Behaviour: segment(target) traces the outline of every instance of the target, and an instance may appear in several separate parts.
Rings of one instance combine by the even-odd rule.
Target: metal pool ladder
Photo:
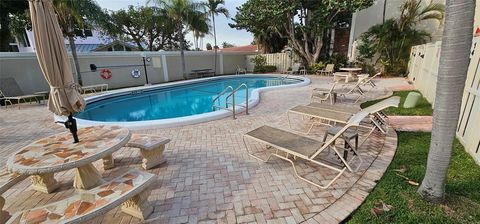
[[[236,119],[236,108],[237,106],[246,108],[246,112],[247,116],[249,114],[248,110],[249,108],[248,103],[249,99],[248,94],[248,84],[244,83],[235,88],[235,90],[232,86],[228,86],[213,99],[212,106],[214,112],[217,109],[224,109],[232,111],[233,117],[233,119]],[[245,88],[245,99],[246,97],[245,105],[240,105],[235,103],[235,95],[240,89]],[[219,102],[221,96],[226,95],[224,94],[228,94],[225,99],[225,105],[223,108],[220,104],[220,100]],[[229,103],[229,99],[231,97],[232,101],[233,102]],[[228,107],[231,105],[231,108]]]

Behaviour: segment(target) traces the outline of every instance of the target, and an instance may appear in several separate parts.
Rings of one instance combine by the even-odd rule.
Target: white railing
[[[235,88],[234,90],[232,86],[228,86],[213,99],[212,106],[213,112],[217,109],[224,109],[232,111],[233,119],[236,119],[236,107],[244,107],[247,116],[249,113],[248,111],[249,107],[248,100],[249,102],[248,93],[248,84],[244,83]],[[238,91],[242,89],[243,87],[245,90],[245,105],[236,104],[235,99],[235,95]],[[220,104],[220,97],[228,93],[230,89],[230,93],[225,97],[225,105],[223,108]],[[233,102],[229,103],[229,100],[231,96],[232,101]]]

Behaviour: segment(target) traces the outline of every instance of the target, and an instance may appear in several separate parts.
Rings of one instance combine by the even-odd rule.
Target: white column
[[[163,71],[164,81],[167,82],[169,81],[169,77],[167,64],[166,55],[162,55],[162,63]]]
[[[357,12],[356,12],[354,13],[353,13],[351,22],[350,27],[350,33],[348,49],[348,57],[349,55],[349,58],[352,53],[352,46],[354,41],[355,29],[356,24]]]
[[[223,76],[224,72],[224,57],[223,53],[218,54],[221,56],[219,58],[220,62],[219,61],[220,68],[220,74],[222,74]]]

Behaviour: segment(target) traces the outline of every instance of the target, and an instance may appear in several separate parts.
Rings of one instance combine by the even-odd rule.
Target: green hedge
[[[277,70],[276,66],[272,65],[264,65],[262,66],[255,66],[254,71],[256,73],[265,73],[276,72]]]

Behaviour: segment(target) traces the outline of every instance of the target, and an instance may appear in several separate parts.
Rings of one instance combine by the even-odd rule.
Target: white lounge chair
[[[336,94],[333,93],[333,89],[335,88],[336,84],[337,83],[333,83],[331,87],[329,89],[321,88],[316,88],[312,90],[312,93],[310,98],[310,102],[320,101],[322,103],[328,100],[330,101],[330,104],[334,104],[336,99]]]
[[[356,112],[352,113],[354,109],[352,108],[345,108],[345,106],[334,108],[322,108],[317,104],[313,106],[310,104],[306,106],[297,106],[291,109],[286,113],[290,128],[292,128],[291,120],[290,118],[291,114],[296,114],[305,117],[315,118],[311,122],[310,126],[306,132],[308,134],[315,125],[326,125],[331,126],[339,124],[346,124],[351,117],[360,112],[364,112],[370,115],[368,121],[374,125],[370,126],[363,125],[360,127],[370,129],[368,136],[376,129],[380,130],[384,134],[387,130],[386,125],[388,125],[382,110],[391,107],[398,107],[400,101],[400,97],[394,96],[379,102]],[[335,105],[327,105],[331,107]]]
[[[16,102],[18,106],[19,109],[21,104],[22,103],[30,102],[33,100],[37,101],[40,104],[41,100],[45,100],[45,95],[33,94],[24,94],[24,93],[19,86],[15,79],[11,78],[4,78],[0,79],[0,99],[4,99],[4,103],[7,108],[8,104],[13,105],[13,104],[12,100]]]
[[[241,67],[237,65],[236,68],[236,74],[238,75],[239,74],[243,74],[241,73],[246,74],[247,74],[247,70],[245,68],[241,68]]]
[[[330,75],[333,75],[335,64],[327,64],[324,69],[323,69],[317,72],[321,73],[319,74],[322,75],[324,74],[328,76]]]
[[[379,72],[374,75],[370,77],[368,77],[363,80],[362,81],[362,85],[369,85],[373,88],[377,87],[376,86],[376,85],[373,81],[374,77],[375,79],[376,77],[381,75],[381,72]]]
[[[287,75],[294,75],[296,74],[305,76],[306,74],[306,69],[299,63],[294,63],[292,66],[292,67],[291,71],[287,71]]]
[[[352,128],[358,127],[363,119],[368,116],[368,113],[361,111],[353,116],[347,121],[345,126],[340,129],[338,133],[328,140],[329,141],[324,142],[287,131],[268,126],[263,126],[249,132],[242,137],[247,151],[250,156],[264,162],[268,162],[271,157],[274,156],[287,161],[290,162],[294,169],[295,175],[302,180],[308,183],[323,189],[329,188],[346,170],[353,172],[357,171],[363,161],[356,150],[353,148],[347,149],[353,151],[354,156],[348,161],[343,157],[340,151],[342,148],[335,145],[335,141],[342,136],[343,133]],[[337,173],[333,179],[324,185],[317,183],[298,174],[295,164],[293,160],[298,158],[305,160],[329,169]],[[246,139],[249,139],[266,145],[272,147],[271,151],[268,154],[267,158],[261,158],[253,153],[252,153],[247,144]],[[340,164],[336,165],[331,165],[324,162],[320,162],[318,158],[322,152],[327,149],[333,150],[340,160]],[[360,162],[355,170],[352,167],[352,161],[357,158],[361,161]]]

